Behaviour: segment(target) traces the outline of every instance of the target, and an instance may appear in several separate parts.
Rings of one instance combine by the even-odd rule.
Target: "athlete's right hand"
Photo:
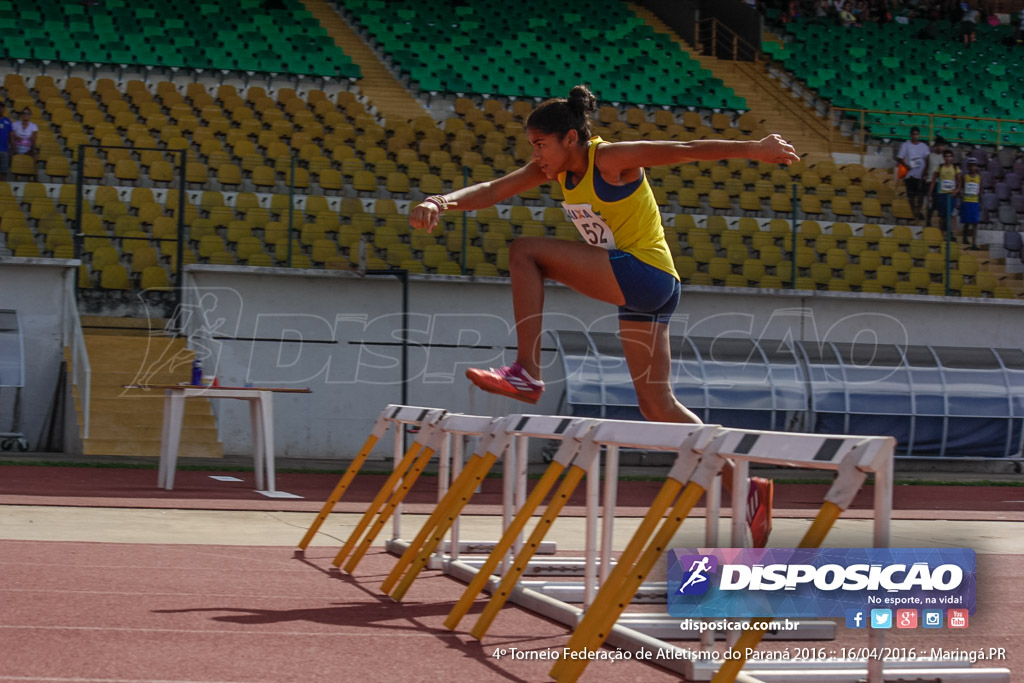
[[[413,208],[409,215],[409,221],[411,226],[416,229],[425,229],[430,233],[437,225],[440,218],[441,212],[438,206],[431,202],[424,201]]]

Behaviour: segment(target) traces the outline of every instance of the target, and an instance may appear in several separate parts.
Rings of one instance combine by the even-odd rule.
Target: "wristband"
[[[442,195],[433,195],[425,198],[423,203],[430,203],[436,206],[442,213],[446,211],[450,204],[450,202]]]

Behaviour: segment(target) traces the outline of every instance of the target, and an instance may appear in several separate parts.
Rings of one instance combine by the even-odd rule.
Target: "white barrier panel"
[[[706,538],[717,548],[718,474],[724,462],[733,463],[733,547],[746,545],[743,513],[748,463],[829,470],[837,475],[801,547],[816,547],[871,474],[874,478],[874,546],[888,546],[892,499],[893,438],[883,437],[799,434],[723,428],[711,425],[687,425],[525,415],[492,418],[452,414],[405,406],[389,406],[379,418],[361,454],[392,425],[396,426],[396,462],[408,469],[424,451],[436,450],[441,456],[440,470],[453,476],[439,478],[439,504],[421,535],[408,544],[399,538],[399,506],[388,503],[396,518],[396,534],[387,547],[406,550],[384,587],[389,592],[407,565],[409,570],[393,595],[399,599],[459,515],[479,481],[499,458],[505,458],[506,482],[503,495],[506,532],[484,563],[459,560],[457,535],[450,541],[451,554],[439,564],[446,572],[471,584],[445,624],[453,629],[478,593],[492,579],[491,572],[512,548],[518,551],[516,561],[498,585],[473,634],[482,637],[505,597],[576,628],[569,645],[592,650],[606,641],[618,647],[668,651],[680,649],[629,627],[641,624],[647,615],[621,614],[642,584],[655,558],[662,557],[669,540],[702,492],[708,492]],[[587,538],[585,557],[584,602],[593,600],[582,622],[580,609],[538,592],[536,582],[527,587],[518,582],[527,562],[540,547],[533,539],[523,547],[519,534],[523,524],[564,471],[565,475],[548,508],[552,522],[578,481],[585,475],[596,482],[601,451],[605,453],[605,530],[598,545],[596,535],[598,486],[588,486]],[[645,520],[614,568],[610,560],[618,449],[624,447],[677,452],[676,462]],[[836,662],[797,671],[777,662],[741,672],[742,661],[732,670],[682,655],[677,658],[660,658],[654,661],[694,680],[735,681],[823,681],[884,680],[882,661]],[[884,663],[902,676],[937,676],[946,681],[1010,681],[1008,669],[972,669],[967,661]],[[562,440],[548,471],[529,497],[525,495],[527,441],[530,437]],[[587,663],[557,663],[551,675],[560,681],[575,681]],[[402,458],[401,425],[420,425],[418,439]],[[467,436],[479,437],[479,443],[461,473],[461,439]],[[881,647],[882,633],[869,629],[869,646]],[[400,475],[387,493],[402,491]],[[326,515],[322,510],[305,542]],[[589,594],[600,585],[596,598]],[[706,637],[704,648],[714,643]]]

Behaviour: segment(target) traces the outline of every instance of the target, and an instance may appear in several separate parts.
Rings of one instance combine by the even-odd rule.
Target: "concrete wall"
[[[312,395],[278,395],[275,399],[276,444],[279,456],[330,458],[352,455],[368,434],[372,421],[386,404],[402,401],[400,357],[401,284],[390,276],[359,278],[351,274],[191,265],[187,270],[190,292],[184,314],[192,331],[208,330],[191,338],[223,383],[312,388]],[[725,288],[687,287],[672,326],[672,334],[751,336],[761,339],[967,346],[1019,347],[1024,335],[1023,303],[999,300],[957,300],[912,296],[879,296],[844,293],[730,290]],[[466,367],[499,365],[515,358],[511,294],[506,280],[467,282],[459,278],[409,278],[410,334],[407,403],[482,414],[498,414],[527,409],[527,405],[471,391],[463,375]],[[553,284],[547,290],[545,328],[613,331],[618,327],[614,309]],[[250,432],[246,407],[222,400],[217,407],[221,435],[228,454],[249,453]],[[545,353],[547,392],[533,412],[547,413],[559,410],[561,370],[546,339]]]
[[[363,443],[373,421],[385,404],[401,402],[401,283],[389,275],[360,278],[350,273],[190,265],[187,270],[189,292],[181,313],[194,345],[223,383],[312,388],[312,395],[279,394],[275,399],[276,449],[281,457],[333,458],[350,455]],[[818,292],[758,291],[687,287],[670,331],[675,335],[751,337],[765,339],[1019,348],[1024,337],[1024,302]],[[549,389],[537,408],[469,390],[463,371],[472,366],[494,366],[512,361],[515,353],[511,295],[507,281],[410,277],[407,403],[482,414],[500,414],[516,411],[554,413],[560,409],[562,371],[546,338],[544,357]],[[62,355],[66,273],[74,273],[75,261],[7,258],[0,261],[0,307],[17,309],[25,337],[26,373],[21,426],[34,450],[38,446],[56,385]],[[612,332],[618,327],[614,309],[553,284],[546,289],[546,328]],[[251,439],[247,406],[230,401],[215,401],[220,434],[228,454],[249,454]],[[13,406],[13,388],[0,388],[0,432],[9,429]]]
[[[59,259],[15,258],[2,258],[0,262],[0,308],[17,310],[24,340],[25,362],[25,385],[21,395],[21,423],[19,429],[29,441],[30,450],[37,450],[46,442],[45,423],[56,390],[63,353],[63,322],[67,303],[65,279],[68,272],[73,274],[78,262]],[[0,386],[0,432],[10,431],[14,408],[15,388]]]

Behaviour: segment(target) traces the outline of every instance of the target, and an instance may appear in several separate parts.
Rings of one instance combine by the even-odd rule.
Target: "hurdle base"
[[[693,649],[674,646],[659,635],[671,634],[671,640],[700,639],[699,632],[679,630],[678,620],[657,619],[658,615],[624,615],[613,628],[606,641],[609,646],[633,650],[645,650],[654,653],[650,662],[694,681],[710,681],[721,662],[693,661]],[[996,668],[971,668],[969,661],[944,661],[886,662],[885,682],[933,680],[938,672],[943,683],[967,683],[973,681],[1007,683],[1011,680],[1009,670]],[[744,680],[772,682],[797,681],[804,683],[859,683],[867,678],[867,660],[821,663],[812,670],[798,671],[791,670],[792,663],[782,662],[759,663],[756,669],[750,666],[744,668]],[[509,601],[547,618],[573,628],[577,626],[584,611],[557,598],[520,585],[509,595]],[[801,629],[778,634],[766,634],[765,639],[791,640],[834,639],[836,625],[831,622],[800,622]],[[470,583],[479,568],[463,560],[445,562],[445,573],[465,583]],[[497,582],[491,579],[483,590],[492,592]]]
[[[552,576],[573,577],[584,576],[586,563],[585,558],[574,558],[560,557],[558,558],[535,558],[530,560],[523,572],[523,576]],[[484,563],[486,558],[476,558],[470,557],[465,559],[461,558],[457,560],[477,571]],[[431,568],[445,568],[441,564]],[[445,562],[451,561],[446,556]],[[616,565],[613,559],[611,566]]]
[[[460,554],[488,556],[497,544],[491,541],[460,541],[458,545]],[[401,538],[396,538],[385,541],[385,549],[388,553],[399,556],[403,553],[408,546],[409,541]],[[547,555],[554,555],[557,551],[557,543],[545,541],[540,544],[536,554]],[[443,553],[450,553],[451,543],[447,539],[439,545]],[[439,568],[434,565],[430,568]],[[473,562],[473,557],[468,559]],[[482,560],[478,563],[482,565]]]
[[[478,555],[489,556],[498,543],[491,541],[460,541],[458,545],[460,554]],[[554,555],[557,551],[557,543],[550,541],[543,541],[538,547],[534,554],[547,555]],[[450,552],[450,541],[445,540],[440,546],[443,552],[447,553]]]

